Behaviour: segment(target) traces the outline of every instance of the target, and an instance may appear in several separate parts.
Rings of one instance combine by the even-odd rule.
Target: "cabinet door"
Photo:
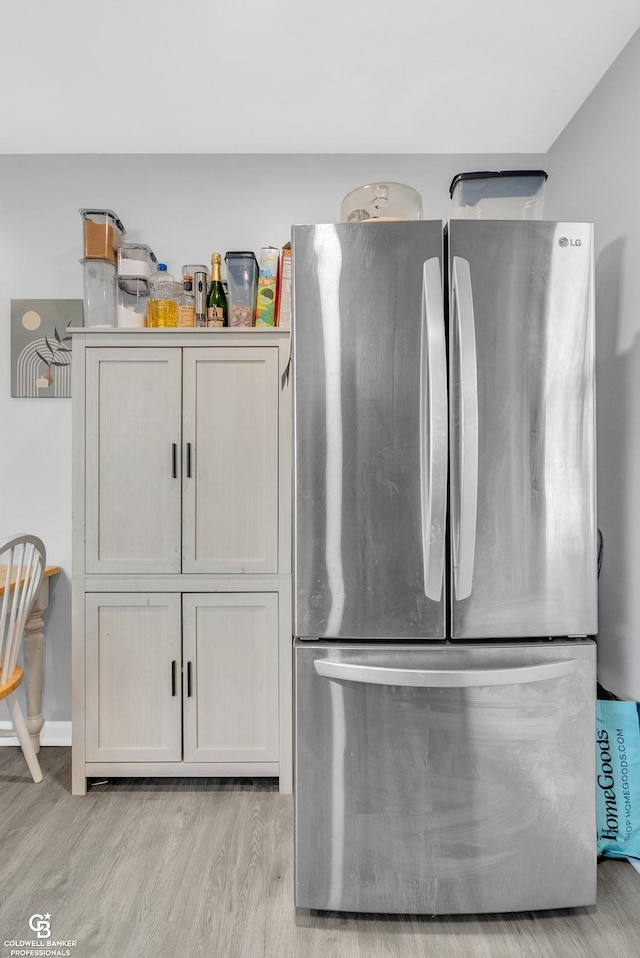
[[[144,762],[181,761],[181,615],[179,594],[137,593],[94,593],[86,595],[86,729],[88,761]]]
[[[278,537],[278,420],[279,384],[277,347],[230,347],[184,348],[184,437],[187,459],[184,478],[183,523],[183,572],[216,573],[277,573]]]
[[[277,594],[266,593],[183,595],[184,651],[184,761],[223,762],[261,762],[278,760],[278,617]]]
[[[87,402],[86,417],[86,572],[94,573],[180,572],[181,559],[180,534],[181,510],[180,472],[181,416],[181,350],[177,348],[91,348],[86,351]]]

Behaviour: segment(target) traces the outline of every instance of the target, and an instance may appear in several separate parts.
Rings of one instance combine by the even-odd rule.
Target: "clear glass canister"
[[[85,209],[79,210],[83,220],[83,229],[84,259],[107,260],[115,265],[117,260],[117,250],[123,241],[126,232],[122,223],[112,210]]]
[[[147,322],[147,310],[149,295],[149,289],[147,280],[143,278],[129,277],[118,277],[117,284],[118,289],[117,318],[118,327],[125,328],[144,328]]]
[[[156,256],[148,245],[143,244],[123,243],[118,249],[118,274],[121,276],[149,278],[156,268]]]
[[[411,187],[403,184],[387,181],[360,186],[346,195],[342,201],[341,210],[341,221],[350,223],[357,222],[413,220],[421,220],[423,215],[422,200],[419,193]]]
[[[183,281],[186,276],[190,276],[193,278],[197,272],[202,272],[208,275],[208,267],[203,264],[186,264],[182,266],[182,275]]]
[[[453,214],[454,218],[471,219],[538,220],[542,219],[543,213],[544,189],[548,174],[542,170],[518,170],[516,171],[476,171],[457,174],[451,183],[450,192],[454,209]]]
[[[258,263],[254,253],[249,251],[232,251],[225,254],[228,282],[228,319],[229,327],[237,326],[249,327],[254,326],[258,276]]]
[[[82,259],[84,278],[84,325],[88,327],[116,327],[116,268],[114,264],[108,261],[100,260]]]

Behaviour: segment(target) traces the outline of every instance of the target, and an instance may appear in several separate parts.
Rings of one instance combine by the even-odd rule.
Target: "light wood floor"
[[[27,922],[33,914],[51,914],[51,938],[77,940],[72,958],[312,958],[564,958],[631,958],[640,955],[640,877],[627,862],[606,861],[599,866],[599,902],[597,908],[571,911],[443,918],[366,917],[294,910],[292,888],[292,798],[279,795],[275,780],[115,780],[92,787],[85,799],[70,796],[70,749],[45,747],[39,754],[45,778],[41,785],[31,783],[20,751],[4,746],[0,750],[0,957],[10,956],[4,941],[36,939]]]

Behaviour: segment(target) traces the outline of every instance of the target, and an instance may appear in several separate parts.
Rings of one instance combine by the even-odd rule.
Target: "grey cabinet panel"
[[[176,594],[140,593],[91,593],[86,596],[86,686],[88,700],[92,703],[86,718],[87,761],[176,761],[181,759],[181,691],[180,684],[181,640],[180,596]]]
[[[278,761],[278,595],[271,593],[220,594],[183,595],[184,621],[184,692],[185,696],[184,757],[186,761],[217,762],[261,762]]]
[[[278,567],[278,427],[279,403],[278,351],[276,347],[184,349],[184,440],[188,447],[188,468],[184,471],[183,542],[183,571],[217,573],[276,572]]]
[[[180,572],[181,482],[179,464],[181,441],[181,350],[176,348],[144,349],[101,348],[86,350],[87,397],[86,412],[86,570],[91,573]]]

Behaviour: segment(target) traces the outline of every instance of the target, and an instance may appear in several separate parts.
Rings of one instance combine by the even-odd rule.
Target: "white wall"
[[[594,221],[596,241],[596,290],[599,524],[604,536],[604,559],[600,583],[599,675],[601,682],[621,697],[640,700],[640,203],[638,190],[640,165],[640,33],[633,38],[552,147],[546,159],[548,173],[547,212],[550,218]]]
[[[466,170],[541,167],[541,155],[375,155],[58,155],[0,156],[0,307],[3,311],[2,348],[5,360],[0,367],[0,413],[4,426],[4,456],[0,462],[0,532],[32,531],[45,539],[50,563],[59,564],[64,571],[52,587],[52,600],[47,616],[44,714],[49,721],[70,719],[71,401],[10,399],[10,298],[82,298],[80,207],[103,206],[116,210],[128,231],[128,240],[147,242],[176,275],[185,262],[209,262],[213,250],[256,249],[263,245],[281,245],[289,239],[291,223],[336,221],[339,217],[340,201],[350,188],[385,178],[413,185],[423,196],[425,218],[448,218],[450,207],[448,188],[454,174]]]

